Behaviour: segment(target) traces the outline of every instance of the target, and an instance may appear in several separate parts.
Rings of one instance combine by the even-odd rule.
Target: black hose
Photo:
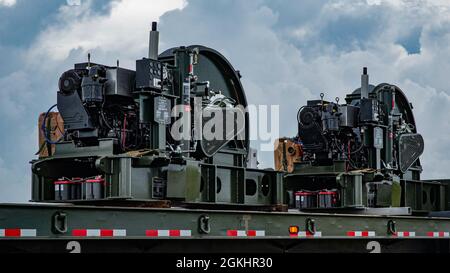
[[[46,125],[46,121],[50,113],[53,109],[57,107],[57,104],[54,104],[46,113],[43,122],[41,126],[41,129],[44,136],[45,140],[48,144],[56,144],[60,142],[64,139],[65,135],[61,136],[61,138],[56,141],[52,141],[52,140],[48,138],[47,133],[48,133]]]

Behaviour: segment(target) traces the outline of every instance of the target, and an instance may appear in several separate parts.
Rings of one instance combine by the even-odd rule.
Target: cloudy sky
[[[92,53],[93,61],[113,65],[119,58],[122,66],[134,69],[135,60],[146,55],[149,24],[155,20],[160,21],[161,39],[161,50],[174,46],[200,44],[215,48],[224,54],[243,75],[243,82],[249,103],[260,105],[280,105],[280,136],[293,136],[296,132],[296,112],[307,100],[317,98],[322,91],[329,100],[337,96],[342,98],[360,84],[361,67],[368,66],[372,84],[386,82],[398,85],[407,95],[414,106],[418,130],[424,135],[426,148],[422,160],[424,178],[450,178],[450,87],[450,3],[444,0],[267,0],[76,0],[0,0],[0,202],[26,202],[30,195],[30,169],[28,163],[37,151],[37,116],[56,102],[57,82],[60,74],[77,62],[84,61],[88,52]],[[271,152],[260,153],[260,161],[264,168],[273,165]]]

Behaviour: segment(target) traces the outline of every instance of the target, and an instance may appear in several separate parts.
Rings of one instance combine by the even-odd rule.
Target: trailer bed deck
[[[106,206],[98,207],[66,204],[0,204],[0,252],[163,252],[194,253],[267,252],[272,253],[303,252],[450,252],[450,219],[441,217],[344,214],[288,212],[270,212],[227,210],[214,210],[171,208],[112,207]]]

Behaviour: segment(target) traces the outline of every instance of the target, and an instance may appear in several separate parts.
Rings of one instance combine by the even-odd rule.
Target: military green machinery
[[[373,209],[379,213],[410,214],[412,210],[418,212],[439,211],[447,209],[446,183],[420,181],[420,174],[422,170],[419,158],[424,150],[424,140],[417,131],[411,104],[407,99],[403,91],[396,86],[388,84],[381,84],[377,86],[369,85],[369,77],[365,67],[362,78],[362,86],[347,96],[345,104],[339,104],[339,98],[334,102],[325,101],[323,93],[320,100],[308,101],[307,105],[301,108],[298,113],[298,135],[292,140],[301,146],[302,153],[291,172],[285,176],[286,186],[292,207],[296,199],[296,206],[302,210],[344,210],[348,212]]]
[[[74,65],[74,69],[66,72],[60,77],[57,106],[64,122],[65,134],[57,141],[46,138],[47,142],[55,146],[55,154],[32,162],[33,180],[33,201],[42,202],[118,201],[122,200],[144,202],[166,201],[196,204],[271,206],[283,203],[281,175],[275,172],[246,168],[249,154],[247,102],[239,74],[223,56],[215,50],[202,46],[179,47],[167,50],[158,56],[158,44],[159,34],[155,23],[150,34],[150,56],[136,61],[136,71],[87,62]],[[210,139],[203,130],[208,124],[212,124],[214,134]],[[45,134],[49,133],[44,121],[42,130]]]
[[[0,251],[61,252],[272,252],[450,252],[449,180],[426,181],[420,180],[421,166],[419,158],[424,149],[424,140],[417,130],[410,103],[400,88],[387,84],[369,86],[367,72],[364,68],[361,88],[348,95],[344,104],[324,100],[324,95],[301,108],[298,115],[298,136],[281,141],[283,147],[276,151],[281,166],[277,171],[257,169],[249,140],[249,116],[245,110],[247,103],[239,72],[217,51],[203,46],[176,47],[158,54],[159,33],[154,22],[150,36],[149,56],[136,61],[136,70],[92,63],[89,56],[87,62],[77,64],[60,77],[57,104],[41,117],[41,149],[48,151],[32,162],[32,204],[0,204]],[[50,112],[57,105],[59,114]]]

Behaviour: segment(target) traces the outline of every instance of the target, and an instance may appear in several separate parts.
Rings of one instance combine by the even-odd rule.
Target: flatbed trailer
[[[446,253],[450,252],[450,218],[415,216],[391,216],[318,213],[241,211],[235,210],[211,210],[176,208],[157,208],[72,205],[68,204],[1,204],[0,209],[0,252],[77,253],[116,252],[163,253],[284,253],[322,252],[341,253],[345,252],[376,253],[423,252]]]

